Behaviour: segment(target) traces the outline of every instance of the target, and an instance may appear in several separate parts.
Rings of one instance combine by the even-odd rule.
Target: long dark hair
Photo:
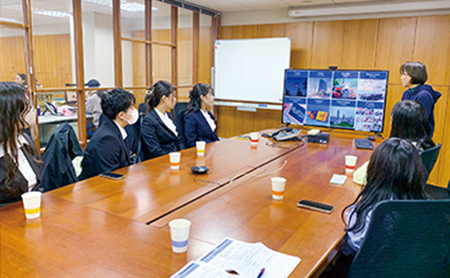
[[[169,97],[174,91],[175,87],[168,82],[164,81],[158,81],[149,89],[148,93],[145,98],[145,102],[147,107],[147,113],[149,112],[159,104],[162,97],[164,96]]]
[[[23,81],[24,82],[20,85],[27,86],[27,76],[23,73],[19,73],[17,74]]]
[[[374,151],[370,159],[367,170],[367,184],[361,192],[356,198],[354,202],[347,206],[342,212],[341,219],[346,223],[344,216],[345,212],[350,206],[355,205],[354,209],[348,218],[357,217],[353,226],[347,227],[346,231],[353,231],[358,232],[364,228],[367,215],[373,208],[378,203],[384,200],[397,199],[425,199],[425,196],[423,187],[426,182],[426,172],[420,156],[417,149],[410,143],[404,139],[396,138],[389,138],[378,146]]]
[[[210,92],[214,93],[213,92],[213,90],[211,86],[206,84],[201,83],[197,83],[190,92],[189,96],[190,100],[187,108],[185,114],[186,115],[192,112],[195,112],[201,109],[201,100],[200,96],[205,96]]]
[[[391,112],[392,122],[392,127],[390,137],[396,137],[409,140],[417,143],[417,148],[426,149],[435,145],[430,138],[431,130],[425,108],[420,103],[410,100],[407,100],[396,103]]]
[[[22,85],[12,82],[0,82],[0,143],[3,147],[5,154],[4,159],[7,170],[6,183],[6,187],[11,189],[11,187],[14,183],[15,172],[18,171],[18,158],[19,150],[17,144],[18,137],[22,134],[26,124],[24,116],[31,108],[25,94],[25,89]],[[35,153],[32,147],[25,145],[24,148],[34,157]]]

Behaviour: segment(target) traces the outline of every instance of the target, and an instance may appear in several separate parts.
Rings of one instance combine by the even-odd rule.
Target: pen
[[[265,268],[262,268],[260,272],[257,277],[257,278],[261,278],[263,275],[265,271]]]

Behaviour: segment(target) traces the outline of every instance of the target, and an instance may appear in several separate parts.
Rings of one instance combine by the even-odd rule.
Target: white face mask
[[[132,111],[131,115],[127,113],[129,115],[133,118],[130,119],[124,119],[131,125],[132,125],[136,123],[139,118],[139,113],[137,109],[133,108],[133,113]]]

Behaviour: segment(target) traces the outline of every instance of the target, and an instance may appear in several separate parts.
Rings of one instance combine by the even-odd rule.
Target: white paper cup
[[[188,220],[184,219],[177,219],[173,220],[169,223],[171,236],[172,246],[172,248],[173,252],[178,253],[182,253],[187,251],[188,246],[189,232],[191,224],[192,223]]]
[[[33,191],[32,192],[28,192],[24,193],[21,195],[25,212],[25,215],[27,219],[34,219],[39,217],[40,216],[41,204],[41,198],[42,192]]]
[[[255,145],[254,146],[258,144],[259,138],[259,133],[257,132],[252,132],[251,134],[250,132],[250,137],[251,145]]]
[[[356,165],[357,161],[357,157],[352,155],[348,155],[346,156],[345,157],[345,165],[346,173],[350,174],[354,172],[355,170]]]
[[[196,142],[197,154],[199,156],[204,156],[205,152],[205,148],[206,142],[202,141],[198,141]]]
[[[273,177],[271,178],[272,186],[272,196],[274,200],[279,200],[283,199],[283,195],[284,195],[286,179],[281,177]]]
[[[172,170],[178,170],[180,166],[181,154],[180,152],[171,152],[173,153],[169,153],[170,161],[170,165]]]

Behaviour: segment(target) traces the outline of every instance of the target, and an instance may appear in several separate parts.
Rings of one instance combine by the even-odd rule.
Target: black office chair
[[[173,110],[171,111],[171,115],[174,122],[175,122],[178,115],[181,115],[181,110],[186,110],[188,105],[188,102],[177,102]],[[184,111],[183,114],[182,112],[183,116],[184,116]]]
[[[147,112],[147,108],[146,103],[140,103],[138,106],[138,111],[140,115],[145,116],[146,112]]]
[[[425,167],[428,173],[428,175],[430,174],[436,162],[440,151],[441,145],[442,144],[439,144],[437,145],[424,151],[420,151],[420,155],[424,164]]]
[[[175,124],[177,128],[177,130],[179,134],[183,144],[186,145],[185,137],[184,132],[184,115],[186,111],[186,108],[178,111],[178,113],[176,116]]]
[[[450,200],[440,200],[436,201],[424,200],[398,200],[394,201],[384,201],[375,206],[367,233],[361,247],[352,263],[347,277],[354,278],[372,278],[387,277],[392,278],[403,277],[407,278],[430,277],[436,278],[450,277]]]
[[[72,127],[66,122],[57,127],[57,128],[52,136],[51,136],[45,151],[41,156],[45,166],[42,175],[42,185],[45,192],[73,183],[78,181],[75,169],[73,166],[72,161],[76,156],[83,156],[83,152],[79,144],[77,136]]]

